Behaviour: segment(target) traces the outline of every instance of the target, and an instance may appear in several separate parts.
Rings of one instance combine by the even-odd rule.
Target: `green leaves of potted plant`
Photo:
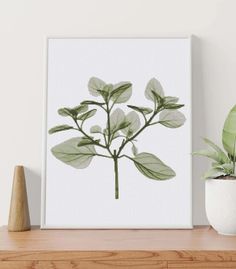
[[[148,82],[145,91],[145,95],[152,103],[152,107],[148,107],[133,105],[126,106],[132,110],[126,114],[122,109],[117,106],[128,101],[132,94],[132,84],[129,82],[121,82],[117,84],[108,84],[98,78],[92,77],[88,83],[88,88],[91,95],[100,99],[99,101],[91,100],[82,101],[78,106],[71,108],[65,107],[58,110],[59,115],[70,119],[70,124],[57,125],[49,130],[49,135],[63,131],[74,130],[80,134],[80,136],[71,138],[55,146],[51,150],[53,155],[59,160],[66,164],[78,169],[84,168],[88,167],[94,157],[101,157],[111,159],[113,162],[115,184],[115,199],[119,199],[119,159],[125,158],[133,163],[140,173],[149,178],[155,180],[165,180],[175,177],[175,172],[157,157],[153,154],[145,152],[138,153],[138,149],[136,144],[138,136],[148,128],[158,124],[170,128],[177,128],[183,125],[185,121],[185,117],[178,109],[184,106],[183,104],[178,104],[178,97],[164,96],[164,92],[160,83],[157,79],[153,78]],[[89,128],[90,132],[83,127],[87,123],[90,118],[95,116],[98,109],[102,110],[105,114],[106,118],[105,126],[95,125]],[[128,147],[130,144],[132,155],[124,154],[124,149]],[[113,145],[115,140],[120,140],[118,148]]]
[[[194,154],[207,157],[212,160],[212,164],[210,170],[203,176],[206,180],[206,211],[208,219],[213,228],[222,234],[231,235],[236,235],[236,173],[235,169],[236,157],[236,104],[231,110],[228,115],[225,122],[222,134],[222,142],[226,153],[219,147],[209,140],[204,138],[204,140],[210,147],[211,149],[196,151]]]

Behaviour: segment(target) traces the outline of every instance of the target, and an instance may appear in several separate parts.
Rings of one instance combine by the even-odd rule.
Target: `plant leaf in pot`
[[[222,135],[222,140],[224,148],[228,153],[228,155],[231,160],[233,164],[233,173],[235,177],[235,170],[236,152],[236,145],[235,147],[236,139],[236,104],[231,110],[228,115],[225,122]]]
[[[210,147],[207,149],[196,151],[192,154],[206,157],[212,160],[211,168],[205,173],[203,177],[206,181],[205,195],[206,212],[208,220],[211,225],[218,233],[226,235],[236,235],[236,176],[235,172],[236,154],[236,104],[230,111],[225,121],[222,136],[222,141],[225,151],[208,139],[204,138],[205,143]]]

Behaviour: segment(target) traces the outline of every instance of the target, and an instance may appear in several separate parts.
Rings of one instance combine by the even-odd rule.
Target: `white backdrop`
[[[45,40],[47,36],[106,37],[148,37],[181,36],[195,35],[193,42],[193,148],[198,149],[204,146],[200,137],[205,136],[220,144],[221,129],[225,118],[230,108],[235,104],[236,96],[235,84],[236,70],[236,56],[235,52],[236,42],[236,18],[235,14],[236,0],[100,0],[12,0],[0,1],[0,37],[1,41],[0,58],[0,111],[1,119],[0,150],[0,225],[7,224],[14,164],[25,164],[32,224],[40,224],[40,187],[42,148],[42,136],[43,94],[45,86]],[[207,224],[204,206],[204,181],[199,178],[208,166],[208,161],[202,158],[193,158],[193,209],[194,224]]]
[[[59,124],[73,124],[72,120],[60,116],[57,112],[58,108],[64,107],[74,107],[84,100],[101,100],[90,95],[87,86],[89,79],[94,76],[100,78],[108,83],[117,83],[121,81],[130,81],[133,85],[133,93],[131,99],[126,104],[117,104],[114,109],[120,107],[127,113],[133,110],[127,108],[127,104],[152,107],[154,103],[144,97],[144,91],[147,83],[151,78],[155,77],[160,81],[167,96],[176,96],[180,98],[179,102],[186,105],[181,110],[186,118],[185,124],[179,128],[175,129],[167,128],[161,125],[156,125],[145,130],[138,138],[137,146],[140,152],[153,153],[176,172],[176,178],[164,181],[158,181],[149,179],[139,172],[131,160],[123,159],[119,160],[119,173],[120,195],[119,201],[114,199],[114,182],[113,161],[99,157],[94,157],[90,165],[84,169],[76,169],[63,163],[55,158],[50,151],[53,146],[73,137],[82,135],[72,130],[47,136],[46,174],[45,193],[45,219],[42,227],[123,228],[137,228],[170,227],[188,228],[192,226],[191,164],[191,46],[189,37],[178,39],[109,39],[86,39],[49,39],[48,60],[48,90],[47,129]],[[105,128],[105,122],[104,111],[99,110],[94,117],[86,121],[83,128],[89,133],[90,127],[97,124]],[[130,154],[130,145],[129,149],[126,154]],[[101,135],[95,135],[98,139]]]

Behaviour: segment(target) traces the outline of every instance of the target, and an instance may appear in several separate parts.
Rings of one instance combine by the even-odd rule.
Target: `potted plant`
[[[210,224],[219,234],[230,235],[236,235],[236,173],[235,169],[236,157],[236,104],[230,111],[225,121],[222,134],[222,141],[225,151],[224,151],[210,140],[205,138],[204,140],[211,148],[194,152],[194,154],[204,156],[212,159],[212,164],[210,170],[205,173],[203,177],[206,181],[205,200],[206,198],[206,213]]]

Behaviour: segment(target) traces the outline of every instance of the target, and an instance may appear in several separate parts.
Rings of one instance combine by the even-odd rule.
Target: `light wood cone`
[[[14,172],[14,176],[12,190],[11,202],[9,215],[8,226],[8,231],[15,232],[25,231],[30,230],[30,221],[28,204],[27,195],[26,184],[25,179],[24,170],[23,166],[16,166]]]

